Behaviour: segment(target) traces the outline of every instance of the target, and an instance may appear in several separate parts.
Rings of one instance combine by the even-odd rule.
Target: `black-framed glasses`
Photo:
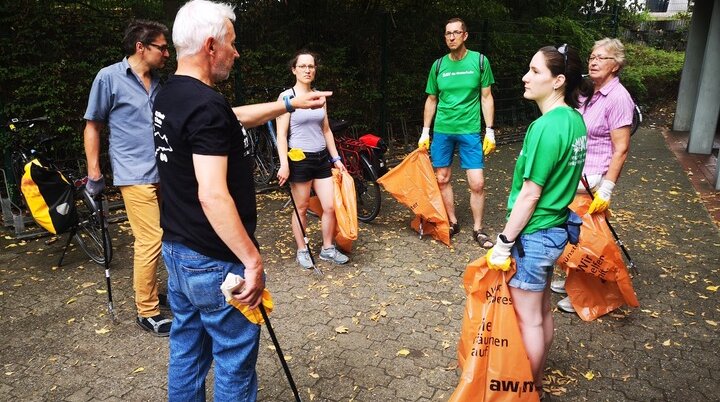
[[[595,55],[591,54],[588,59],[588,63],[590,63],[594,60],[597,60],[601,62],[605,60],[615,59],[615,57],[609,56],[605,56]]]
[[[559,46],[556,46],[556,50],[562,55],[563,55],[564,61],[564,73],[568,72],[567,71],[567,67],[568,55],[569,46],[565,43]]]
[[[169,45],[160,45],[153,43],[148,43],[145,45],[154,47],[157,49],[162,53],[169,52]]]
[[[444,34],[444,36],[449,38],[453,36],[460,36],[466,32],[464,31],[457,30],[455,31],[446,31]]]

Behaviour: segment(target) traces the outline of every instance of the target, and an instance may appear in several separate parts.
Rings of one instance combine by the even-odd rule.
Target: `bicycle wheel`
[[[277,167],[277,160],[275,148],[272,141],[269,137],[270,134],[263,128],[256,128],[251,130],[255,140],[254,159],[255,163],[254,172],[254,180],[257,185],[267,185],[274,177]]]
[[[107,251],[108,263],[112,260],[112,248],[111,239],[107,227],[107,222],[105,219],[105,225],[101,226],[99,219],[98,213],[102,213],[101,208],[96,207],[97,203],[91,199],[87,193],[83,190],[83,196],[76,203],[78,218],[78,222],[74,239],[80,247],[94,262],[103,266],[105,265],[105,257],[102,240],[104,230],[105,234],[105,246]]]
[[[380,211],[381,199],[380,185],[377,182],[377,175],[370,161],[366,155],[360,155],[360,164],[361,171],[359,175],[353,176],[357,198],[357,212],[359,220],[366,223],[371,221],[376,218]]]

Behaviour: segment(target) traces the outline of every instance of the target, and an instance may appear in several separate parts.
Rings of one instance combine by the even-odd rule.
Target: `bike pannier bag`
[[[24,172],[21,182],[21,190],[32,215],[37,223],[51,233],[56,234],[64,233],[77,223],[77,215],[74,201],[73,186],[59,171],[49,168],[38,159],[34,159],[25,165]]]

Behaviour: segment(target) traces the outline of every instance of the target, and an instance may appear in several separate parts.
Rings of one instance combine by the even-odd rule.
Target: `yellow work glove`
[[[604,212],[608,209],[613,190],[616,184],[611,181],[603,179],[598,189],[595,193],[593,201],[588,209],[587,213],[591,214]]]
[[[252,323],[260,325],[264,323],[264,319],[258,308],[250,309],[248,305],[242,304],[237,300],[232,297],[233,293],[240,293],[245,282],[245,280],[240,276],[229,272],[221,286],[221,290],[226,299],[227,302],[236,308]],[[265,308],[267,314],[269,315],[273,309],[274,305],[271,294],[267,288],[264,288],[262,295],[262,304]]]
[[[302,149],[296,148],[291,148],[288,152],[288,158],[292,161],[296,162],[304,160],[306,157]]]
[[[483,155],[487,155],[495,151],[496,145],[494,133],[494,129],[491,127],[486,127],[485,136],[483,140]]]
[[[506,271],[510,270],[511,260],[511,250],[514,244],[514,241],[508,242],[504,235],[501,234],[497,237],[495,245],[487,252],[486,257],[487,264],[490,269]]]
[[[423,127],[421,135],[418,141],[418,147],[420,148],[429,149],[430,140],[429,133],[429,127]]]

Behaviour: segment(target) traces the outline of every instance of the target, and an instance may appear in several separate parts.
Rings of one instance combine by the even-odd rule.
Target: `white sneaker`
[[[348,262],[349,258],[338,250],[335,246],[331,246],[327,248],[321,248],[321,251],[319,255],[320,259],[332,262],[336,264],[344,264]]]
[[[569,313],[575,313],[576,311],[573,306],[571,302],[569,297],[565,297],[559,301],[557,305],[559,310]]]
[[[567,292],[565,289],[565,279],[560,279],[562,280],[558,280],[552,281],[550,287],[551,291],[560,294],[567,294]]]
[[[313,267],[312,259],[310,258],[310,254],[308,249],[306,248],[301,250],[297,250],[296,260],[300,264],[303,269],[312,269]]]

